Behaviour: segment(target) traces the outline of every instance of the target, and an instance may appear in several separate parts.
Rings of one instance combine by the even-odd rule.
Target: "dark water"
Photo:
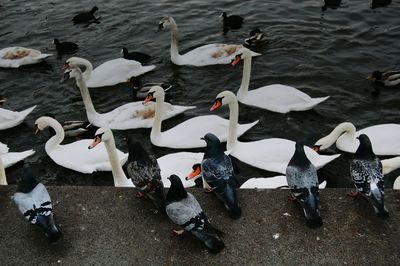
[[[152,82],[169,80],[178,86],[170,93],[174,104],[195,105],[199,107],[163,123],[164,130],[193,116],[210,114],[208,110],[217,94],[226,89],[236,92],[240,84],[242,73],[242,63],[235,67],[229,65],[211,66],[201,68],[173,65],[169,59],[170,31],[156,32],[159,19],[166,15],[173,16],[178,24],[180,36],[180,50],[184,52],[199,45],[210,43],[242,43],[252,29],[257,27],[266,32],[271,42],[260,50],[264,54],[253,61],[250,89],[274,83],[280,83],[293,86],[314,97],[330,95],[330,99],[310,111],[279,114],[256,108],[240,105],[240,122],[248,122],[260,119],[259,124],[242,137],[243,142],[273,137],[303,140],[309,145],[329,133],[339,122],[352,121],[359,129],[379,123],[398,123],[400,89],[382,88],[379,92],[365,79],[368,73],[374,70],[400,67],[400,22],[399,1],[394,1],[387,7],[371,9],[369,0],[342,1],[341,7],[323,12],[319,0],[233,1],[96,1],[101,19],[101,24],[73,25],[71,19],[77,12],[92,8],[83,1],[36,1],[30,2],[18,0],[1,2],[0,47],[24,46],[55,53],[52,43],[53,38],[78,43],[80,47],[76,55],[88,59],[96,66],[105,61],[119,57],[122,45],[132,50],[147,52],[155,58],[152,63],[157,65],[156,70],[145,75],[141,80]],[[42,177],[46,183],[54,185],[74,184],[81,185],[113,185],[111,173],[98,173],[91,175],[84,175],[58,166],[49,159],[43,148],[48,135],[44,132],[36,138],[33,133],[33,123],[38,117],[48,112],[54,113],[59,120],[76,119],[86,119],[83,105],[79,91],[72,82],[60,85],[61,66],[68,56],[58,59],[54,56],[44,64],[16,69],[0,69],[0,93],[8,98],[5,108],[19,110],[37,104],[38,106],[22,125],[0,132],[0,141],[7,143],[12,151],[19,151],[33,148],[37,153],[28,159],[37,175]],[[125,103],[132,99],[132,89],[124,84],[111,88],[95,89],[91,91],[94,104],[98,112],[105,112]],[[328,179],[330,186],[347,186],[348,162],[349,156],[340,159],[320,171],[320,175]],[[150,129],[114,132],[119,149],[127,151],[121,137],[133,134],[158,156],[175,151],[151,146],[149,139]],[[222,32],[222,11],[241,15],[246,19],[242,29],[231,31],[225,36]],[[236,161],[240,179],[275,175]],[[22,169],[18,165],[7,170],[8,183],[15,183]],[[216,113],[227,118],[228,108],[223,108]],[[386,183],[393,183],[392,176]],[[334,147],[329,152],[336,152]]]

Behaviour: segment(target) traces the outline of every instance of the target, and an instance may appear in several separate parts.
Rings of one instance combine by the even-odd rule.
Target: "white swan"
[[[35,64],[40,62],[52,54],[43,54],[38,50],[22,47],[7,47],[9,48],[4,48],[0,50],[0,67],[7,68],[17,68],[24,65]]]
[[[308,95],[293,87],[280,84],[274,84],[262,87],[249,91],[249,85],[251,70],[251,51],[246,48],[241,49],[242,53],[235,56],[235,60],[231,64],[236,65],[242,58],[244,61],[242,79],[240,87],[237,93],[237,97],[238,101],[244,104],[261,108],[280,113],[286,113],[292,111],[302,111],[312,109],[313,107],[329,98],[329,96],[320,98],[312,98]]]
[[[238,113],[233,111],[230,115],[230,120],[224,119],[215,115],[206,115],[195,117],[185,121],[166,131],[161,132],[161,116],[160,109],[162,112],[165,94],[163,89],[158,86],[153,86],[150,90],[144,102],[146,105],[151,99],[156,99],[155,119],[151,132],[150,139],[153,144],[160,147],[179,148],[191,148],[204,147],[206,146],[206,142],[200,139],[207,133],[214,133],[222,142],[227,140],[228,131],[234,127],[237,131],[239,136],[243,134],[253,126],[258,123],[258,120],[252,123],[240,125],[237,124],[238,118]]]
[[[101,145],[95,150],[89,150],[88,147],[91,144],[92,140],[86,139],[63,145],[60,145],[64,138],[64,131],[60,123],[56,120],[50,117],[43,116],[36,120],[35,124],[36,126],[36,134],[41,130],[43,130],[49,126],[53,128],[56,134],[47,141],[45,147],[46,152],[53,161],[59,165],[83,173],[92,173],[96,171],[111,171],[111,166],[105,146]],[[121,165],[125,163],[129,155],[118,150],[118,155]]]
[[[12,111],[2,108],[0,108],[0,130],[2,130],[14,127],[22,123],[26,116],[28,115],[35,109],[36,105],[21,111]]]
[[[366,134],[371,141],[375,155],[400,155],[400,124],[381,124],[368,127],[358,131],[352,123],[348,122],[340,123],[329,135],[320,139],[315,143],[313,148],[317,151],[326,149],[333,145],[336,141],[336,147],[340,150],[351,153],[355,153],[359,145],[359,140],[355,138],[361,134]]]
[[[153,126],[155,103],[151,103],[150,106],[143,106],[142,102],[139,101],[125,104],[109,112],[101,114],[96,112],[91,99],[90,94],[83,76],[86,74],[82,74],[80,67],[81,66],[89,67],[90,62],[81,58],[73,57],[68,59],[65,67],[66,69],[63,80],[66,80],[71,77],[75,78],[77,85],[80,89],[81,95],[85,106],[87,117],[90,123],[98,127],[103,127],[113,129],[122,130],[138,128],[149,128]],[[172,105],[168,103],[164,103],[162,118],[164,120],[179,114],[189,109],[195,108],[195,106],[186,106]]]
[[[272,138],[249,142],[241,142],[237,140],[237,133],[236,124],[233,120],[231,129],[230,127],[227,143],[227,149],[230,155],[235,157],[241,161],[255,167],[269,171],[281,173],[285,174],[287,166],[295,150],[295,142],[290,140],[278,138]],[[224,91],[217,95],[215,102],[212,108],[214,110],[223,105],[229,105],[230,113],[239,113],[239,108],[237,98],[231,91]],[[330,156],[320,155],[309,147],[305,147],[305,153],[314,166],[318,169],[340,156],[339,154]]]
[[[78,62],[82,65],[86,67],[86,69],[83,75],[87,85],[87,87],[92,88],[100,87],[111,86],[115,85],[119,83],[125,82],[133,76],[138,76],[150,71],[155,68],[155,65],[147,66],[143,66],[138,62],[133,60],[129,60],[122,58],[115,59],[107,61],[97,67],[93,70],[92,64],[87,60],[77,57],[71,57],[65,64],[64,68],[68,68],[70,62]]]
[[[169,27],[171,34],[171,43],[170,52],[171,60],[174,64],[179,65],[183,65],[202,66],[218,64],[229,64],[234,58],[237,53],[243,46],[241,45],[213,44],[209,44],[201,46],[182,55],[179,54],[178,43],[178,31],[176,23],[172,17],[165,17],[159,21],[159,30]],[[259,54],[251,51],[252,56],[258,56],[262,54]]]
[[[388,174],[400,168],[400,156],[396,156],[398,157],[393,157],[395,158],[381,160],[382,166],[382,171],[384,175]],[[395,189],[399,190],[400,188],[400,176],[396,178],[393,185],[393,189]]]
[[[398,190],[400,190],[400,176],[398,177],[397,177],[393,185],[393,189]]]
[[[29,150],[21,152],[9,152],[9,149],[7,145],[0,142],[0,185],[6,185],[8,184],[6,178],[5,172],[5,168],[6,168],[13,165],[18,162],[34,154],[36,152],[33,150]]]
[[[284,188],[288,188],[288,186],[286,176],[274,176],[276,177],[272,177],[264,178],[263,177],[257,178],[251,178],[249,179],[240,186],[240,189],[271,189]],[[328,182],[324,181],[320,183],[319,187],[320,189],[324,189],[327,183]]]
[[[121,161],[118,155],[119,151],[116,149],[115,142],[113,134],[111,130],[106,128],[101,128],[96,131],[96,135],[94,140],[90,144],[87,148],[92,149],[99,146],[103,141],[108,155],[108,156],[111,167],[115,187],[134,187],[132,180],[127,178],[123,170],[121,165]]]

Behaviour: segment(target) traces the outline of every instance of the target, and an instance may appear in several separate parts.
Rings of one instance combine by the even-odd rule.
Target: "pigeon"
[[[306,225],[312,228],[317,228],[322,226],[323,224],[318,208],[319,196],[319,185],[317,173],[315,166],[310,161],[305,154],[304,149],[304,145],[301,141],[297,141],[295,147],[295,151],[286,169],[286,176],[288,185],[292,193],[292,199],[297,200],[303,209],[306,221]]]
[[[204,179],[218,197],[224,204],[231,218],[236,219],[240,218],[241,214],[241,210],[236,193],[236,182],[233,168],[231,160],[224,152],[223,148],[219,139],[215,135],[208,133],[201,139],[205,140],[207,145],[201,166],[201,172]]]
[[[388,217],[389,213],[384,204],[384,177],[382,171],[382,165],[380,161],[373,152],[372,146],[370,140],[367,135],[361,134],[358,138],[360,143],[358,148],[350,165],[350,173],[357,191],[350,193],[351,196],[356,197],[360,194],[369,200],[372,204],[377,215],[383,217]]]
[[[78,15],[74,16],[72,20],[75,24],[79,23],[83,23],[94,22],[99,23],[97,18],[94,15],[95,12],[99,10],[97,6],[94,6],[91,10],[91,11],[79,13]]]
[[[169,178],[171,185],[166,198],[167,203],[166,208],[166,212],[169,218],[176,224],[182,227],[185,230],[174,230],[174,234],[180,235],[186,231],[191,233],[194,236],[199,239],[210,252],[214,254],[218,253],[226,246],[221,238],[224,234],[224,233],[212,226],[195,197],[186,191],[180,179],[177,175],[171,175]]]
[[[127,138],[129,150],[129,155],[126,167],[128,176],[138,191],[137,197],[144,197],[150,199],[158,210],[165,213],[165,202],[164,187],[161,178],[160,168],[156,158],[153,154],[148,154],[142,145],[131,136]]]
[[[50,242],[56,242],[62,238],[62,233],[54,218],[51,200],[48,192],[43,184],[36,181],[32,174],[30,166],[28,164],[24,164],[24,174],[15,194],[13,198],[19,210],[31,224],[37,224],[45,234]]]
[[[151,58],[151,56],[147,54],[140,52],[128,52],[128,49],[124,47],[123,47],[121,51],[121,55],[122,54],[124,59],[130,60],[134,60],[140,62],[140,63],[144,63],[148,62]]]

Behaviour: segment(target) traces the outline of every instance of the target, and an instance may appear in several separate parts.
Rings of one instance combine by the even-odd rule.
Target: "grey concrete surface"
[[[16,208],[11,198],[15,190],[15,186],[0,186],[0,265],[7,265],[255,265],[338,265],[399,265],[400,251],[400,192],[387,189],[386,195],[390,218],[382,219],[376,216],[371,206],[363,199],[355,200],[347,196],[349,189],[325,189],[320,192],[320,208],[324,223],[324,227],[317,229],[306,228],[300,207],[288,200],[289,191],[285,190],[242,190],[238,192],[243,211],[242,217],[238,220],[232,220],[227,216],[221,203],[211,194],[207,194],[197,189],[189,190],[196,196],[212,223],[226,233],[224,240],[226,247],[220,254],[214,255],[207,252],[196,239],[189,235],[174,236],[171,230],[177,228],[165,217],[159,213],[154,213],[151,203],[134,197],[133,189],[106,187],[48,187],[53,201],[55,214],[64,234],[64,240],[55,244],[49,244],[44,235],[34,226],[29,225]],[[274,234],[279,234],[278,238],[274,238]]]

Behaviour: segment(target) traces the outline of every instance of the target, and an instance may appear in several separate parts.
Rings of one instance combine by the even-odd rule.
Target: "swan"
[[[374,153],[377,155],[400,155],[400,124],[380,124],[365,128],[361,130],[357,131],[354,125],[349,122],[343,122],[337,126],[329,135],[320,139],[314,144],[313,149],[317,151],[324,150],[330,147],[336,142],[336,147],[340,150],[351,153],[355,153],[359,145],[359,140],[355,138],[361,134],[365,134],[369,137],[373,147]]]
[[[239,51],[243,46],[241,45],[213,44],[209,44],[201,46],[182,55],[179,54],[178,45],[178,29],[176,23],[172,17],[165,17],[159,21],[159,30],[169,27],[171,34],[171,45],[170,52],[171,60],[174,64],[179,65],[183,65],[202,66],[218,64],[229,64],[234,57]],[[252,56],[258,56],[262,54],[252,52]]]
[[[155,68],[155,65],[146,66],[142,66],[139,62],[132,60],[128,60],[123,58],[119,58],[107,61],[103,63],[93,70],[92,64],[87,60],[82,58],[76,57],[70,57],[64,66],[64,68],[68,68],[70,63],[74,64],[74,62],[78,63],[86,68],[85,72],[83,72],[83,76],[85,80],[87,87],[92,88],[111,86],[115,85],[119,83],[125,82],[133,76],[138,76],[150,71]]]
[[[237,128],[238,134],[239,136],[243,134],[253,126],[258,123],[258,120],[252,123],[240,125],[238,125],[238,112],[232,112],[230,115],[230,120],[224,119],[215,115],[206,115],[195,117],[185,121],[166,131],[161,132],[161,115],[160,111],[163,107],[165,94],[163,89],[159,86],[153,86],[150,90],[144,102],[146,104],[153,99],[156,99],[155,117],[153,127],[152,126],[150,137],[152,144],[161,147],[166,147],[178,149],[203,147],[207,146],[205,142],[200,139],[207,133],[213,133],[222,141],[226,141],[227,137],[227,133],[232,128]]]
[[[38,50],[22,47],[7,47],[9,48],[4,48],[0,50],[0,67],[7,68],[17,68],[21,66],[26,65],[35,64],[40,62],[53,54],[43,54]]]
[[[60,123],[56,120],[50,117],[43,116],[35,121],[36,130],[35,135],[49,126],[54,129],[55,135],[46,142],[45,148],[46,152],[53,161],[59,165],[82,173],[92,173],[96,171],[110,171],[113,170],[109,161],[107,152],[104,144],[99,147],[95,150],[89,150],[88,147],[93,141],[89,139],[86,139],[63,145],[59,145],[64,139],[64,131]],[[121,165],[126,162],[128,155],[118,150],[118,155]]]
[[[232,126],[229,131],[227,142],[227,149],[231,155],[243,162],[255,167],[269,171],[285,174],[287,166],[295,150],[295,142],[290,140],[279,138],[272,138],[249,142],[241,142],[237,140],[237,134],[236,121],[232,121]],[[239,108],[237,98],[231,91],[224,91],[218,94],[214,103],[210,110],[212,111],[223,105],[228,105],[231,113],[239,113]],[[340,154],[330,156],[320,155],[315,151],[309,147],[305,147],[305,153],[314,166],[318,169],[340,156]]]
[[[119,151],[116,149],[114,137],[111,130],[106,128],[100,128],[96,131],[94,140],[89,142],[89,144],[86,148],[92,149],[99,146],[102,143],[104,143],[107,153],[109,161],[111,165],[111,169],[114,181],[114,187],[134,187],[132,180],[127,178],[123,170],[121,165],[121,161],[118,155]]]
[[[71,77],[76,79],[77,86],[79,87],[85,107],[87,116],[89,122],[98,127],[104,127],[112,129],[121,130],[140,128],[148,128],[152,127],[154,113],[155,103],[151,103],[150,106],[144,107],[141,101],[125,104],[109,112],[101,114],[96,112],[94,107],[84,78],[86,71],[82,74],[80,66],[88,66],[89,62],[81,58],[73,57],[68,59],[65,68],[66,68],[62,82],[65,81]],[[189,109],[195,108],[195,106],[186,106],[172,105],[168,103],[163,103],[163,110],[162,119],[164,120],[179,114]]]
[[[6,179],[5,168],[9,167],[22,160],[34,154],[36,152],[33,150],[29,150],[21,152],[9,152],[9,149],[7,145],[0,142],[0,185],[6,185],[8,184]]]
[[[22,123],[25,118],[36,108],[36,105],[21,111],[12,111],[2,108],[0,108],[0,130],[2,130],[14,127]]]
[[[279,175],[281,176],[268,177],[268,178],[261,177],[257,178],[251,178],[249,179],[240,186],[240,189],[273,189],[284,188],[288,188],[288,186],[286,176]],[[327,183],[328,182],[324,181],[319,184],[319,189],[324,189]]]
[[[398,157],[393,157],[395,158],[381,160],[382,166],[382,171],[384,175],[391,173],[391,172],[397,170],[399,167],[400,169],[400,156],[396,156]],[[393,185],[393,189],[400,189],[400,176],[398,177],[397,177]]]
[[[244,61],[242,79],[240,87],[237,93],[237,99],[244,104],[261,108],[280,113],[286,113],[292,111],[302,111],[312,109],[313,107],[329,98],[329,96],[320,98],[313,98],[293,87],[280,84],[273,84],[249,91],[249,85],[251,69],[251,51],[244,47],[241,54],[236,55],[234,60],[232,61],[232,65],[236,65],[242,58]]]

